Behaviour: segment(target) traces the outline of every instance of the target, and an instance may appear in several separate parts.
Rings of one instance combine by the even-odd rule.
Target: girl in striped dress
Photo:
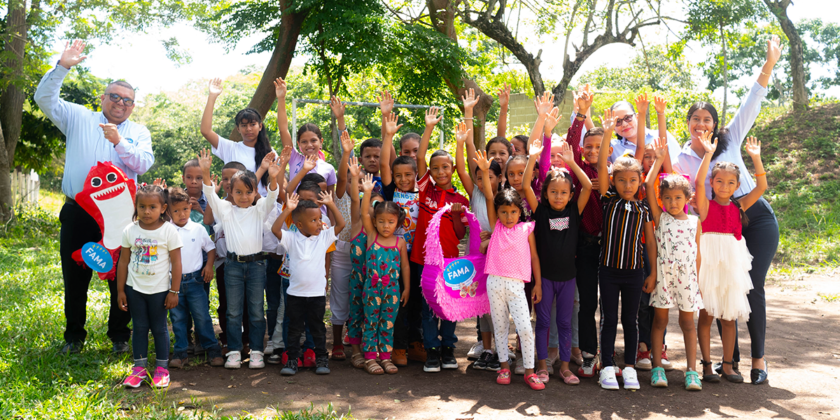
[[[652,261],[656,260],[657,250],[653,239],[642,243],[642,234],[649,238],[654,238],[651,214],[647,203],[636,199],[643,177],[641,164],[632,157],[619,157],[613,164],[611,178],[607,166],[608,153],[599,153],[598,181],[604,213],[602,231],[602,244],[599,269],[599,287],[601,299],[601,360],[603,368],[600,373],[599,382],[602,388],[613,390],[620,389],[616,378],[617,370],[613,359],[618,316],[619,297],[621,300],[621,317],[625,343],[623,379],[625,389],[639,389],[639,382],[634,368],[638,343],[637,314],[643,287],[646,283],[643,268],[643,246],[647,246],[647,251]],[[601,148],[607,151],[615,122],[612,113],[609,109],[604,112],[603,123],[604,133]],[[656,270],[649,277],[655,285]]]

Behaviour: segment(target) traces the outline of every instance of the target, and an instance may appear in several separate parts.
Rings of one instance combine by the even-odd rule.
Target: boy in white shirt
[[[171,187],[168,194],[170,220],[180,235],[183,246],[181,251],[182,277],[178,305],[169,311],[175,338],[174,353],[169,363],[169,368],[184,368],[189,360],[187,354],[189,321],[191,313],[194,321],[197,341],[208,351],[211,366],[220,366],[224,365],[220,346],[215,335],[209,311],[209,300],[203,285],[212,281],[214,272],[215,246],[203,226],[191,220],[190,196],[181,188]],[[204,264],[202,251],[207,252],[207,262]]]
[[[345,222],[335,204],[331,193],[322,192],[318,201],[298,200],[298,195],[293,193],[287,200],[286,207],[272,227],[272,231],[280,241],[280,246],[287,251],[290,273],[290,285],[287,291],[286,312],[290,319],[288,337],[299,337],[304,331],[304,325],[309,327],[315,345],[316,363],[316,374],[330,374],[326,344],[326,330],[323,319],[325,313],[327,280],[325,267],[327,250],[336,241],[336,235],[345,227]],[[297,374],[300,353],[300,340],[288,340],[287,345],[288,359],[280,374],[288,376]],[[325,205],[335,217],[335,227],[323,229],[319,205]],[[296,232],[282,230],[282,223],[290,213],[297,228]]]

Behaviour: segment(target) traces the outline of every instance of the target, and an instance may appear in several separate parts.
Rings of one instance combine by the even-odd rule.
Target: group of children
[[[345,360],[344,342],[352,346],[351,364],[372,374],[394,374],[411,359],[422,361],[426,372],[457,368],[455,322],[438,318],[420,292],[428,228],[438,210],[447,206],[436,236],[445,258],[459,257],[458,245],[467,233],[467,210],[479,220],[482,252],[486,254],[486,288],[491,312],[477,320],[483,349],[473,367],[497,371],[496,383],[509,384],[515,372],[534,390],[543,390],[558,360],[560,380],[571,386],[597,374],[603,389],[618,389],[621,375],[625,389],[637,389],[637,320],[642,292],[650,293],[652,386],[667,386],[663,340],[670,308],[677,307],[687,352],[686,390],[701,390],[700,374],[695,368],[698,336],[705,382],[720,381],[710,363],[710,323],[721,320],[724,354],[723,377],[735,383],[744,380],[731,368],[736,319],[749,317],[750,255],[740,235],[744,211],[760,198],[767,185],[757,140],[749,139],[746,149],[756,168],[757,188],[737,201],[733,197],[741,176],[736,165],[718,162],[711,171],[712,200],[706,199],[705,183],[717,142],[711,131],[700,138],[706,152],[694,190],[684,175],[673,173],[665,137],[664,98],[655,98],[661,138],[645,146],[644,124],[640,122],[637,149],[615,158],[609,141],[618,122],[610,108],[604,112],[601,129],[594,127],[588,116],[594,95],[588,87],[574,96],[576,113],[565,138],[552,134],[561,117],[550,92],[534,100],[538,117],[529,135],[507,139],[502,116],[498,133],[481,152],[474,147],[472,111],[479,99],[471,89],[463,96],[464,121],[456,126],[456,156],[438,149],[426,160],[431,134],[441,116],[435,107],[426,112],[424,133],[402,135],[398,153],[393,142],[400,128],[391,95],[381,94],[382,136],[362,142],[357,159],[344,122],[344,107],[337,97],[331,100],[343,151],[337,171],[323,159],[321,130],[311,123],[300,127],[293,145],[285,109],[286,81],[275,80],[281,152],[272,151],[260,114],[247,108],[235,117],[242,142],[226,140],[212,131],[213,105],[222,90],[219,79],[212,80],[201,131],[224,164],[220,178],[211,174],[212,156],[206,149],[183,166],[183,188],[146,185],[137,190],[135,222],[125,228],[118,270],[119,304],[132,315],[134,366],[124,385],[137,388],[147,379],[148,331],[153,333],[157,360],[152,385],[168,387],[169,369],[185,366],[192,326],[197,344],[207,351],[211,366],[241,367],[243,351],[248,354],[250,368],[264,368],[265,362],[283,365],[282,375],[295,375],[301,367],[314,367],[316,375],[330,373],[324,317],[329,293],[333,330],[332,360]],[[215,271],[220,298],[221,343],[215,336],[209,312],[209,285]],[[624,370],[613,361],[619,308],[625,343]],[[518,361],[514,369],[508,340],[510,316],[516,325]],[[175,337],[174,354],[169,359],[168,309]],[[594,314],[601,300],[600,358]],[[453,187],[456,171],[470,199]],[[647,96],[636,99],[639,114],[648,108]],[[510,90],[499,91],[504,116]],[[581,366],[575,375],[569,367],[572,360]],[[691,199],[697,216],[688,213]],[[694,312],[701,313],[695,330]]]

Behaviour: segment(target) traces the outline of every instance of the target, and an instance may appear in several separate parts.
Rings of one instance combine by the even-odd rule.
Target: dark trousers
[[[72,253],[82,248],[85,243],[92,242],[98,242],[102,237],[99,227],[95,220],[76,203],[65,203],[62,208],[59,217],[61,223],[60,236],[60,254],[64,287],[64,304],[66,323],[64,338],[66,342],[84,342],[87,334],[85,329],[87,294],[93,273],[91,269],[85,265],[80,265],[72,259]],[[131,317],[130,313],[120,310],[118,306],[116,280],[107,281],[110,293],[110,303],[107,336],[114,342],[128,342],[132,332],[128,327]]]
[[[132,352],[135,361],[142,361],[148,357],[148,337],[150,330],[154,339],[155,354],[158,366],[166,368],[169,357],[170,344],[167,323],[167,310],[165,306],[165,301],[169,292],[165,291],[149,295],[136,291],[130,286],[125,285],[125,291],[127,303],[130,309],[133,323]],[[146,365],[142,362],[141,366]]]
[[[293,338],[285,343],[289,359],[298,359],[301,355],[301,347],[299,338],[305,332],[305,326],[308,326],[314,342],[314,351],[317,358],[328,357],[326,346],[326,328],[324,322],[324,317],[326,305],[326,296],[310,297],[298,297],[287,294],[286,307],[286,313],[289,318],[289,331],[288,336]]]
[[[283,261],[271,258],[268,258],[266,266],[265,298],[266,300],[266,316],[267,328],[269,340],[271,340],[275,330],[279,308],[281,304],[282,294],[282,278],[278,272],[281,266]]]
[[[771,207],[765,199],[761,198],[745,212],[749,219],[748,227],[743,229],[742,234],[750,253],[753,257],[750,275],[753,287],[747,296],[751,311],[747,325],[751,341],[751,358],[763,358],[765,349],[766,325],[766,301],[764,285],[767,273],[778,248],[780,234],[777,220]],[[735,362],[740,362],[740,355],[736,323],[736,340],[733,358]],[[720,324],[718,320],[718,327],[720,331]]]
[[[597,355],[598,343],[598,333],[595,320],[595,314],[598,307],[598,273],[600,249],[600,245],[597,240],[587,240],[582,236],[579,243],[575,264],[577,276],[576,281],[579,293],[579,313],[578,317],[579,333],[579,346],[581,350],[593,355]]]
[[[617,331],[619,300],[621,300],[621,319],[625,348],[624,356],[626,366],[630,367],[635,366],[638,342],[637,314],[644,281],[644,269],[619,269],[603,266],[599,266],[599,281],[601,317],[601,359],[603,366],[615,366],[613,356]]]
[[[421,313],[422,313],[423,298],[421,286],[421,280],[422,266],[410,261],[410,289],[408,303],[404,306],[400,305],[395,325],[394,336],[394,349],[406,350],[410,342],[422,342],[423,338]],[[401,293],[405,290],[401,281],[400,284],[400,291]]]
[[[225,346],[227,345],[227,322],[226,318],[227,310],[227,295],[225,287],[224,278],[225,264],[221,264],[216,270],[216,281],[219,298],[219,306],[217,309],[217,316],[221,332],[219,336],[220,345]],[[242,335],[242,341],[243,345],[249,345],[249,334],[250,330],[249,321],[249,315],[246,309],[243,313],[243,320],[244,332]]]

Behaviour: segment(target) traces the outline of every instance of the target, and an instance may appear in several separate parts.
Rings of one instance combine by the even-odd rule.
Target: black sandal
[[[711,370],[714,373],[708,374],[705,373],[705,366],[711,366],[713,363],[701,359],[700,362],[703,367],[704,365],[703,372],[703,381],[711,383],[719,383],[721,379],[719,375],[715,373],[714,369]]]
[[[736,372],[737,373],[732,375],[724,373],[722,369],[721,375],[723,378],[730,382],[735,383],[743,383],[744,380],[742,376],[736,371]],[[721,363],[726,364],[734,365],[732,361],[724,361]],[[734,372],[734,367],[733,370]]]

